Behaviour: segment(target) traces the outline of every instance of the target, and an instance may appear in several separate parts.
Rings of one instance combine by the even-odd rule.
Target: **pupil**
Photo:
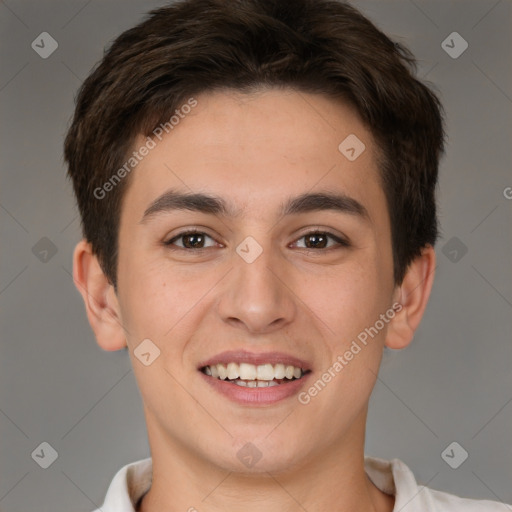
[[[185,243],[183,244],[187,247],[196,247],[201,244],[203,236],[199,234],[189,234],[184,237]],[[187,240],[192,240],[192,242],[188,244]]]
[[[313,234],[315,235],[311,235],[307,236],[308,240],[314,240],[312,247],[319,247],[318,243],[320,239],[320,245],[323,247],[321,248],[325,247],[325,243],[326,237],[321,234]],[[312,245],[308,243],[307,246],[309,247]]]

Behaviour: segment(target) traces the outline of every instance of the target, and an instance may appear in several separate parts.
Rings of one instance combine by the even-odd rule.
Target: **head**
[[[347,437],[361,441],[368,399],[375,381],[383,347],[402,348],[410,342],[424,312],[433,279],[437,226],[435,192],[439,160],[444,148],[442,108],[434,92],[414,76],[415,60],[407,48],[389,39],[351,5],[333,0],[184,0],[152,12],[144,22],[118,36],[80,90],[74,117],[65,142],[65,155],[80,210],[84,239],[76,248],[74,278],[81,291],[98,343],[106,350],[129,348],[144,401],[151,438],[171,440],[198,456],[230,469],[241,466],[234,453],[249,440],[262,448],[269,469],[312,460]],[[262,353],[271,365],[289,357],[308,372],[294,386],[304,381],[301,401],[294,395],[253,407],[227,398],[206,380],[205,367],[230,357],[263,364]],[[148,366],[141,364],[135,351],[146,338],[161,354]],[[201,425],[215,440],[198,441],[190,426]],[[266,436],[292,409],[294,421]],[[197,403],[214,405],[216,420]],[[174,407],[187,412],[176,419]]]

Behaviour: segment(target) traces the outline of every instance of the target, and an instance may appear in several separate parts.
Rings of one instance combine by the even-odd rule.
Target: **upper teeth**
[[[296,378],[300,378],[303,374],[302,369],[291,365],[277,364],[273,365],[271,364],[255,365],[247,363],[243,363],[239,364],[232,362],[226,365],[222,364],[211,365],[204,368],[204,372],[212,377],[222,379],[235,379],[239,378],[245,380],[261,380],[270,381],[274,379],[281,379],[285,378],[289,379]]]

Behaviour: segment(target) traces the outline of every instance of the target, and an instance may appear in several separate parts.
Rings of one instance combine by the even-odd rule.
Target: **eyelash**
[[[302,235],[296,240],[300,240],[313,235],[325,235],[333,240],[337,242],[338,246],[318,249],[306,248],[300,248],[310,253],[326,252],[344,247],[350,247],[351,244],[346,240],[328,231],[322,230],[313,230]],[[192,252],[201,252],[212,247],[204,247],[195,249],[182,247],[172,246],[175,241],[188,235],[199,234],[207,236],[213,240],[213,237],[204,232],[199,230],[191,229],[192,230],[183,231],[164,243],[166,247],[172,250],[178,250]]]

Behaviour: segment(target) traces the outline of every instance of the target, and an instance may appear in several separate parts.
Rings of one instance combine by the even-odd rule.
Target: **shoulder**
[[[119,469],[112,480],[109,486],[102,506],[92,512],[135,512],[138,500],[149,490],[152,482],[152,457],[127,464]]]
[[[387,460],[365,456],[365,469],[368,476],[381,491],[395,496],[395,502],[394,511],[411,512],[512,512],[511,506],[496,501],[467,499],[445,492],[435,490],[417,483],[413,473],[405,463],[398,459]]]
[[[503,503],[493,501],[468,499],[444,492],[435,490],[433,489],[425,488],[425,492],[430,493],[430,498],[436,512],[512,512],[512,507]]]

